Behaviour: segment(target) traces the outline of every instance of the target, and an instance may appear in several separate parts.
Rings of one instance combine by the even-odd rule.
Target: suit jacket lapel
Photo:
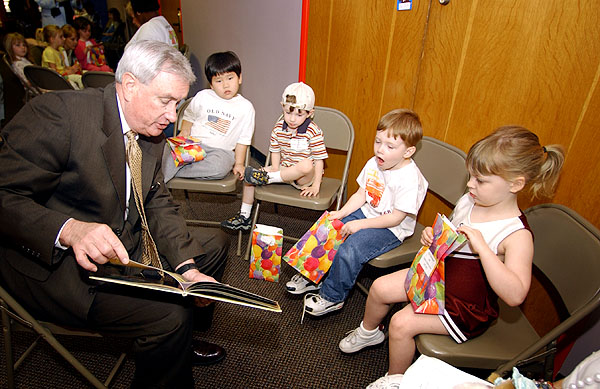
[[[125,147],[123,134],[120,120],[118,110],[115,84],[113,83],[104,89],[103,105],[104,107],[104,115],[103,130],[107,137],[105,143],[101,146],[104,156],[106,164],[111,176],[112,182],[118,197],[122,215],[124,215],[126,207],[125,166],[126,162],[125,155]]]

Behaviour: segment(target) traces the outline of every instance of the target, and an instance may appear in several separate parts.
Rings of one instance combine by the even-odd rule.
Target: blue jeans
[[[340,246],[327,275],[323,283],[319,293],[322,297],[331,302],[340,302],[345,300],[348,294],[353,287],[360,272],[364,264],[376,257],[399,246],[402,242],[387,228],[367,228],[350,235],[346,239]],[[366,219],[360,208],[341,220],[345,223],[354,220]]]

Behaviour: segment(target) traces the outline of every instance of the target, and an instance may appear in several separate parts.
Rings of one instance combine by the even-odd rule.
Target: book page
[[[482,385],[485,387],[493,388],[492,384],[488,382],[454,367],[439,359],[421,355],[407,370],[402,379],[400,389],[443,389],[452,388],[458,384],[474,383]]]

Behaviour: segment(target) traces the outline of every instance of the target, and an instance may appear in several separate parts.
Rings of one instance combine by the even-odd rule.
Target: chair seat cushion
[[[265,201],[292,206],[315,210],[324,210],[328,209],[336,198],[341,185],[341,180],[327,177],[324,177],[321,185],[319,194],[315,197],[300,196],[301,191],[288,184],[273,184],[256,187],[255,194],[255,199]]]
[[[237,183],[239,180],[233,173],[229,173],[227,176],[219,180],[207,180],[188,178],[182,178],[176,177],[172,179],[166,184],[169,189],[177,189],[210,193],[229,193],[235,191]]]
[[[458,367],[475,367],[483,369],[494,369],[513,358],[540,338],[518,307],[510,307],[500,300],[500,317],[486,332],[479,336],[461,344],[457,344],[450,336],[441,335],[423,334],[416,337],[416,344],[419,352],[428,356],[438,358]]]
[[[415,230],[412,236],[405,239],[401,245],[373,259],[368,264],[378,268],[387,268],[399,265],[407,264],[407,265],[411,264],[417,253],[422,246],[420,242],[420,236],[425,227],[421,223],[416,223]]]

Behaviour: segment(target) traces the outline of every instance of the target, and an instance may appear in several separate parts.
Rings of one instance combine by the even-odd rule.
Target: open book
[[[179,294],[183,296],[195,296],[261,309],[277,312],[282,312],[278,302],[263,297],[228,285],[216,282],[188,282],[181,275],[130,260],[128,264],[124,265],[117,259],[113,259],[109,263],[116,266],[99,266],[97,272],[90,275],[90,279],[107,282]],[[127,275],[120,271],[119,267],[134,268],[141,269],[137,274]]]

